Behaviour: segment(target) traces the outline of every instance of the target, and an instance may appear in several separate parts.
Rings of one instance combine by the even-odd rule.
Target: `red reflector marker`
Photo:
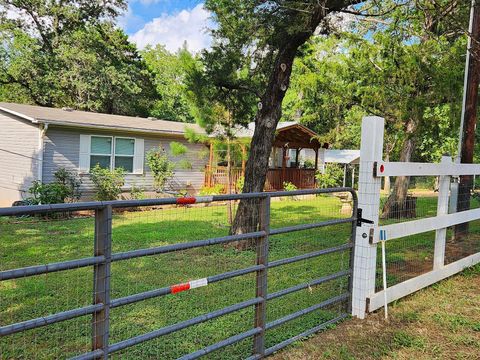
[[[380,172],[383,173],[385,169],[383,164],[381,165],[380,166]]]
[[[196,203],[196,198],[194,197],[179,197],[181,198],[177,198],[176,203],[179,204],[184,205],[188,204],[192,204]]]
[[[171,293],[174,294],[184,291],[189,290],[190,288],[190,283],[181,283],[183,284],[179,284],[171,286]]]

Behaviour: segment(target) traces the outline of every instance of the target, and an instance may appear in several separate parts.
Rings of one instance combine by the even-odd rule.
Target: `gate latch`
[[[357,210],[357,224],[356,222],[357,227],[359,227],[363,224],[361,223],[374,224],[374,221],[366,219],[365,220],[362,216],[362,210],[363,209],[359,208]]]

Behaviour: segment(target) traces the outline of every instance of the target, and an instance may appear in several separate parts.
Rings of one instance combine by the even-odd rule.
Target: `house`
[[[208,152],[202,157],[206,150],[204,144],[191,144],[185,140],[185,126],[191,127],[197,133],[204,133],[203,129],[196,125],[155,119],[105,114],[72,110],[67,108],[61,109],[19,104],[0,102],[0,206],[10,206],[14,201],[24,199],[34,179],[47,183],[52,182],[55,171],[61,167],[78,172],[82,180],[82,193],[85,199],[91,198],[94,189],[88,175],[90,168],[97,163],[110,168],[122,166],[126,171],[126,192],[133,185],[152,190],[153,177],[145,160],[145,155],[148,150],[158,146],[168,149],[169,143],[175,141],[184,144],[188,150],[185,156],[191,165],[191,169],[176,168],[172,187],[176,190],[184,189],[194,192],[202,187],[204,179],[204,169],[208,159]]]
[[[318,134],[304,126],[296,122],[280,122],[277,127],[272,150],[269,160],[269,167],[265,187],[265,191],[275,191],[284,189],[284,183],[291,183],[300,189],[309,189],[316,187],[316,181],[315,174],[318,169],[319,163],[319,154],[324,146],[318,139]],[[211,142],[209,161],[205,171],[205,182],[206,186],[212,186],[219,184],[226,186],[228,181],[227,168],[218,158],[214,152],[212,143]],[[250,140],[253,135],[255,127],[255,123],[250,123],[247,128],[238,128],[235,132],[235,136],[243,154],[246,154],[246,143]],[[239,178],[243,176],[245,169],[245,156],[240,166],[233,166],[231,173],[230,184],[234,187]],[[306,163],[301,161],[302,158],[312,158],[311,164],[306,167]]]

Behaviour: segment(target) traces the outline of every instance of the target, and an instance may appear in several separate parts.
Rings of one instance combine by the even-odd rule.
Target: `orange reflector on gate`
[[[184,291],[189,290],[190,288],[190,283],[181,283],[183,284],[179,284],[171,286],[171,293],[174,294]]]
[[[181,198],[177,198],[176,203],[179,204],[184,205],[188,204],[192,204],[196,203],[196,198],[194,197],[179,197]]]

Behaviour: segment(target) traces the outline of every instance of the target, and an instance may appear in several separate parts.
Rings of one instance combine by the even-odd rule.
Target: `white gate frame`
[[[352,315],[363,319],[366,313],[376,310],[384,306],[384,290],[375,293],[375,288],[377,245],[380,241],[380,232],[382,231],[382,241],[391,241],[403,237],[436,230],[433,270],[424,274],[395,285],[386,289],[386,298],[389,303],[437,282],[480,262],[480,252],[469,256],[448,265],[444,265],[445,255],[446,233],[447,227],[475,220],[480,218],[480,209],[473,209],[457,213],[448,213],[449,205],[449,197],[451,177],[457,177],[463,175],[480,175],[480,165],[474,164],[454,164],[449,156],[442,157],[441,163],[422,163],[384,162],[382,158],[384,125],[384,119],[377,117],[365,117],[362,122],[359,192],[358,191],[359,207],[362,211],[362,218],[372,220],[373,224],[363,223],[357,230],[354,258],[352,301]],[[382,226],[378,225],[380,206],[380,198],[381,178],[388,176],[440,176],[437,216]]]

